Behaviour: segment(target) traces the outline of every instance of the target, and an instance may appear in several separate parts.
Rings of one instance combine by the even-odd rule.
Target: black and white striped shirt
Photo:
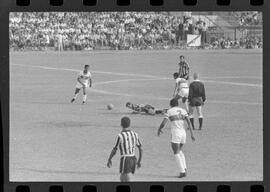
[[[180,62],[179,65],[179,77],[182,78],[186,77],[189,73],[189,66],[187,62],[183,61],[184,62]]]
[[[121,156],[135,156],[135,150],[136,146],[140,147],[141,146],[141,142],[140,141],[137,133],[133,131],[129,130],[125,130],[118,134],[116,141],[116,143],[114,149],[118,150],[117,149],[119,148]]]

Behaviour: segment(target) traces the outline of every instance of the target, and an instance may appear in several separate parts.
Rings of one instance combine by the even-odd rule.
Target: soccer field
[[[144,151],[141,168],[137,170],[133,181],[253,181],[263,180],[263,139],[262,62],[262,50],[165,50],[161,51],[115,51],[93,52],[10,52],[10,181],[119,181],[119,152],[113,160],[113,167],[109,169],[106,165],[108,157],[115,142],[116,136],[121,130],[120,125],[120,120],[125,114],[130,117],[133,130],[139,134],[142,142]],[[188,176],[182,179],[177,178],[176,164],[170,145],[170,128],[164,129],[164,134],[159,137],[155,136],[163,117],[133,114],[125,106],[126,102],[150,104],[158,108],[167,108],[174,89],[174,81],[171,75],[176,71],[179,54],[185,55],[191,67],[191,73],[196,72],[200,73],[200,78],[205,84],[207,99],[203,110],[204,114],[204,126],[202,131],[195,131],[196,142],[192,142],[188,132],[187,142],[183,149],[187,160]],[[81,92],[76,103],[71,104],[70,100],[73,96],[77,75],[85,64],[90,64],[93,77],[93,88],[88,90],[88,100],[85,106],[81,104],[82,97]],[[112,103],[114,106],[113,110],[107,110],[106,105]],[[195,124],[198,129],[198,121],[195,117]]]

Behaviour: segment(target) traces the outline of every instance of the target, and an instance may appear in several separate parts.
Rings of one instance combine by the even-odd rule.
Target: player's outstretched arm
[[[205,92],[205,88],[203,83],[202,85],[202,98],[204,103],[206,99]]]
[[[92,79],[90,77],[89,82],[89,87],[92,87]]]
[[[192,100],[193,96],[193,84],[192,82],[189,86],[188,100],[190,102]]]
[[[112,159],[116,153],[117,151],[117,149],[115,148],[113,148],[110,155],[107,163],[107,167],[110,168],[112,165]]]
[[[192,128],[191,129],[191,124],[189,118],[190,117],[185,117],[186,123],[187,121],[188,129],[190,130],[191,138],[194,142],[195,140],[195,139]]]
[[[161,124],[160,125],[159,129],[158,130],[157,134],[159,137],[162,132],[163,134],[162,130],[165,126],[167,124],[168,120],[167,118],[164,118]]]
[[[139,156],[137,164],[138,168],[142,167],[141,166],[141,163],[143,151],[142,146],[137,146],[139,151]]]

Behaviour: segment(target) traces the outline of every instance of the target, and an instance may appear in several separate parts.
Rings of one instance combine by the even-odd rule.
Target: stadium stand
[[[88,13],[84,12],[79,13],[69,12],[25,12],[21,13],[11,13],[9,26],[10,38],[10,50],[17,50],[86,50],[88,51],[98,49],[128,50],[137,49],[159,49],[182,48],[187,48],[186,42],[187,34],[192,34],[201,35],[201,41],[202,45],[198,48],[258,48],[262,47],[262,38],[258,38],[256,35],[251,37],[246,35],[244,38],[235,39],[227,38],[220,32],[225,31],[218,24],[205,17],[202,20],[201,17],[197,17],[190,12],[185,12],[180,15],[168,12],[98,12],[92,12]],[[254,22],[260,25],[262,19],[257,13],[241,14],[237,12],[233,17],[239,19],[239,26],[244,28]],[[217,32],[220,36],[214,36]]]

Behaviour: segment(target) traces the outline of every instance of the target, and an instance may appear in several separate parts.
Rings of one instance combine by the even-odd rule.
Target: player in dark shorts
[[[118,134],[114,148],[112,150],[107,163],[107,166],[109,169],[112,165],[112,159],[116,153],[118,148],[119,148],[121,157],[120,162],[120,181],[122,182],[126,182],[130,181],[131,178],[131,174],[134,174],[136,169],[136,165],[139,169],[141,167],[142,151],[142,147],[138,134],[130,129],[130,119],[127,117],[123,117],[121,120],[122,131]],[[135,150],[136,146],[139,150],[139,155],[138,162],[135,154]]]
[[[186,58],[182,55],[179,57],[180,61],[178,64],[179,65],[179,69],[178,74],[179,74],[179,78],[183,78],[187,80],[189,79],[189,66],[185,59]]]
[[[126,107],[132,110],[133,110],[134,113],[143,113],[151,115],[162,114],[166,113],[167,111],[167,109],[160,109],[162,110],[157,109],[151,105],[149,104],[136,104],[129,102],[127,102],[126,105]]]
[[[201,131],[203,122],[202,106],[203,106],[206,99],[205,92],[205,88],[203,83],[198,79],[199,77],[200,76],[196,73],[195,72],[193,76],[194,80],[190,85],[189,88],[189,94],[188,98],[189,102],[189,109],[190,121],[193,129],[195,129],[194,124],[194,115],[193,117],[194,108],[196,108],[199,120],[199,128]]]

